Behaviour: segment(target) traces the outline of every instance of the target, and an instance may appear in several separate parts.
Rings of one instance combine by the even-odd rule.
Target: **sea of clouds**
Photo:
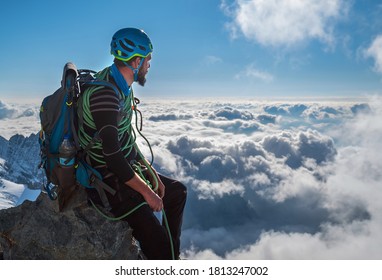
[[[39,108],[38,101],[31,101],[27,103],[21,103],[21,100],[16,103],[11,103],[5,102],[0,100],[0,135],[6,139],[8,139],[14,135],[17,134],[28,136],[32,133],[36,133],[40,129],[39,118],[38,111],[39,113]]]
[[[143,134],[150,140],[154,153],[154,165],[158,171],[178,179],[188,186],[188,196],[182,236],[183,257],[190,259],[380,259],[382,255],[382,202],[382,157],[380,152],[382,144],[382,98],[373,97],[366,100],[276,101],[254,100],[217,101],[201,99],[197,101],[160,100],[146,100],[143,96],[140,108],[143,113]],[[32,130],[35,134],[39,128],[36,106],[31,108],[0,103],[0,121],[7,126],[1,126],[0,135],[6,137],[14,132],[27,134]],[[139,138],[143,153],[150,159],[149,150],[143,139]],[[29,115],[24,112],[35,112]]]
[[[178,178],[188,186],[189,195],[182,239],[185,258],[194,259],[374,259],[382,257],[382,242],[380,235],[382,228],[381,209],[382,189],[382,157],[379,151],[382,145],[381,100],[376,98],[363,102],[347,102],[343,100],[314,102],[267,102],[255,101],[217,102],[185,102],[151,103],[142,109],[147,117],[143,131],[152,142],[156,166],[163,172]]]

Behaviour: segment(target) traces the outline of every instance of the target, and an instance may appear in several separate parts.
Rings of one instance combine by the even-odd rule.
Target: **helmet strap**
[[[134,77],[134,81],[137,81],[138,79],[138,74],[139,70],[143,64],[144,58],[142,57],[139,64],[137,68],[135,68],[130,65],[126,62],[124,62],[125,65],[133,71]]]

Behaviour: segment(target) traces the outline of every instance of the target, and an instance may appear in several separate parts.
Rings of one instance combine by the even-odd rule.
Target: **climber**
[[[102,175],[104,182],[116,191],[114,195],[106,193],[111,213],[117,217],[132,212],[123,219],[127,221],[133,230],[133,236],[139,241],[141,249],[148,259],[178,259],[180,252],[180,239],[182,222],[187,193],[186,188],[182,183],[157,173],[147,159],[143,156],[135,142],[136,134],[132,127],[132,121],[137,103],[133,95],[133,83],[135,82],[144,87],[149,68],[153,49],[150,39],[144,31],[134,28],[123,28],[113,35],[111,43],[111,53],[114,57],[113,64],[96,74],[96,77],[114,84],[120,92],[120,96],[116,96],[116,92],[105,87],[94,87],[86,90],[82,95],[82,103],[83,122],[78,131],[81,147],[87,147],[95,134],[100,139],[87,152],[87,162]],[[98,192],[93,189],[88,189],[89,198],[101,205],[102,201]],[[160,222],[153,212],[164,210],[167,227]]]

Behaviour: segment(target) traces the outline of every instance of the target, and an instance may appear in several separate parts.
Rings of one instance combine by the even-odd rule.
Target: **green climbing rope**
[[[122,137],[127,131],[129,138],[121,149],[123,151],[128,154],[135,148],[140,158],[144,159],[145,158],[136,144],[136,133],[132,126],[133,111],[135,114],[135,127],[140,136],[145,140],[149,148],[151,155],[151,160],[149,164],[146,160],[142,160],[143,164],[150,176],[154,181],[152,186],[151,182],[145,177],[141,164],[134,164],[133,168],[137,175],[141,177],[147,185],[151,187],[153,191],[157,191],[159,184],[155,173],[152,168],[152,166],[154,159],[152,148],[147,138],[141,133],[141,129],[138,128],[138,115],[137,102],[132,91],[129,96],[122,95],[123,106],[123,110],[126,114],[120,121],[118,125],[119,129],[119,136]],[[90,110],[90,96],[95,92],[104,88],[104,86],[97,86],[95,87],[91,87],[85,90],[82,100],[83,104],[82,117],[85,124],[93,129],[96,129]],[[143,202],[119,217],[113,217],[104,213],[90,200],[91,203],[98,213],[106,219],[112,221],[118,221],[123,219],[135,212],[141,207],[148,204],[147,202]],[[172,236],[164,209],[162,208],[163,222],[168,234],[171,248],[172,259],[175,259],[174,247],[173,245]],[[86,134],[82,125],[79,129],[79,139],[81,146],[86,147],[93,139],[93,137]],[[96,74],[96,78],[108,81],[109,79],[109,70],[108,68]],[[103,158],[95,153],[89,150],[88,153],[93,160],[101,164],[106,164]],[[91,149],[102,149],[102,143],[98,141],[95,141]]]

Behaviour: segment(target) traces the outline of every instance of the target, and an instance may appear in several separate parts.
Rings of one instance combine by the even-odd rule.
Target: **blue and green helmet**
[[[119,30],[113,35],[111,43],[111,54],[116,58],[124,62],[128,61],[134,57],[140,57],[145,58],[153,52],[153,47],[150,39],[146,33],[142,30],[135,28],[124,28]]]

